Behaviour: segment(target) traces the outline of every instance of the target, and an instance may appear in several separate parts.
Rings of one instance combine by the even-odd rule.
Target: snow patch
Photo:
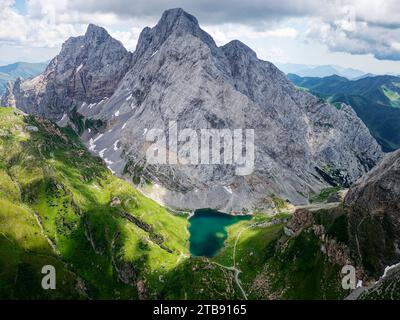
[[[126,123],[124,123],[123,127],[122,125],[122,130],[124,130],[127,124],[127,121]]]
[[[110,165],[114,163],[114,162],[109,160],[106,158],[104,158],[105,163],[108,165]]]
[[[93,141],[94,142],[98,141],[102,136],[103,138],[103,134],[99,134]]]
[[[110,166],[107,166],[107,168],[112,172],[110,173],[115,174],[115,171],[112,170]]]
[[[114,151],[118,151],[119,148],[118,147],[119,140],[116,140],[114,143],[113,147]]]
[[[148,129],[146,128],[145,127],[143,134],[144,135],[147,133]]]
[[[63,122],[67,116],[66,112],[65,114],[64,112],[63,116],[59,122]]]
[[[114,116],[117,117],[119,116],[120,112],[119,110],[115,112]]]
[[[76,72],[77,73],[82,69],[83,65],[84,64],[81,64],[77,67]]]
[[[89,150],[91,151],[95,151],[96,145],[95,146],[94,141],[92,137],[89,142]]]
[[[233,192],[231,188],[226,186],[222,187],[230,194],[234,193]]]
[[[158,52],[158,50],[156,50],[151,56],[151,58],[157,54]]]
[[[102,149],[99,153],[99,156],[102,158],[104,158],[104,154],[106,150],[107,152],[107,148]]]
[[[132,98],[132,94],[130,94],[126,99],[126,101],[128,101]]]

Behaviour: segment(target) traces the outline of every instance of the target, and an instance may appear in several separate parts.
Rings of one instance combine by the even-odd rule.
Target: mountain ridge
[[[357,79],[365,76],[368,74],[362,71],[351,68],[345,68],[340,66],[334,65],[309,65],[286,63],[278,63],[279,68],[287,74],[291,73],[303,77],[325,77],[337,74],[336,75],[344,77],[350,80]]]
[[[36,63],[20,62],[16,62],[11,64],[0,66],[0,96],[2,96],[5,92],[9,81],[13,82],[18,78],[28,79],[35,76],[43,71],[48,63]]]
[[[131,55],[120,42],[112,38],[105,29],[91,24],[84,36],[72,37],[64,42],[59,55],[52,59],[43,73],[29,81],[16,81],[14,85],[9,86],[2,100],[2,105],[9,106],[14,106],[28,113],[44,116],[55,121],[60,120],[64,113],[72,112],[83,100],[89,103],[98,102],[110,96],[114,91],[116,86],[130,63]],[[30,92],[26,97],[22,95],[21,91]],[[16,95],[20,99],[15,99]]]
[[[399,125],[400,113],[400,78],[388,75],[368,77],[357,80],[349,80],[336,76],[332,76],[323,78],[307,77],[300,77],[289,73],[288,77],[293,83],[299,87],[309,91],[334,104],[345,103],[351,105],[357,114],[369,128],[371,132],[386,153],[396,150],[400,147],[400,129]]]
[[[211,36],[200,29],[197,19],[179,8],[165,11],[155,27],[143,29],[136,50],[131,56],[116,45],[111,47],[121,53],[121,60],[111,60],[115,68],[111,69],[113,76],[105,98],[95,87],[85,86],[93,90],[94,98],[87,94],[88,90],[80,91],[80,84],[74,81],[70,70],[76,71],[79,67],[79,59],[68,59],[67,52],[74,51],[72,44],[79,45],[81,37],[70,39],[47,73],[51,79],[52,70],[58,73],[48,86],[55,82],[63,85],[71,83],[72,93],[52,90],[44,94],[45,101],[62,101],[61,108],[53,108],[47,115],[43,103],[33,98],[39,109],[25,107],[28,112],[38,113],[66,125],[77,126],[77,119],[102,122],[104,126],[100,131],[83,125],[82,139],[89,149],[103,157],[115,173],[138,182],[146,193],[169,207],[190,209],[209,207],[229,212],[248,210],[274,205],[271,198],[275,195],[294,203],[306,203],[310,195],[331,184],[349,185],[371,168],[382,155],[380,149],[365,127],[350,108],[344,105],[340,111],[311,95],[296,89],[279,69],[269,62],[259,60],[251,49],[236,40],[218,48]],[[245,177],[235,176],[232,166],[217,165],[180,166],[150,165],[146,163],[144,134],[151,128],[167,128],[170,120],[176,121],[179,128],[204,129],[253,128],[256,134],[256,146],[255,173]],[[17,107],[23,106],[24,100],[16,82],[14,93]],[[102,79],[95,63],[89,59],[89,70]],[[96,53],[101,44],[96,43],[92,50]],[[11,99],[6,96],[4,100],[9,106]]]

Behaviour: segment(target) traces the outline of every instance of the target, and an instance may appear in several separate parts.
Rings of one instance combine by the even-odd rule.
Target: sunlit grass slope
[[[186,218],[173,215],[165,209],[143,196],[127,183],[113,176],[99,159],[90,155],[72,132],[62,129],[47,121],[22,114],[14,109],[0,107],[0,297],[11,298],[63,298],[76,297],[107,298],[155,298],[163,285],[162,276],[175,268],[188,253]],[[41,290],[41,267],[47,264],[55,265],[62,282],[54,291]],[[18,281],[21,275],[29,279],[20,285]],[[22,289],[29,285],[29,294]]]

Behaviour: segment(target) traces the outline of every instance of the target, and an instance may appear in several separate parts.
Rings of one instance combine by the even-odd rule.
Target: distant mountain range
[[[5,91],[8,81],[15,81],[19,77],[24,79],[28,79],[37,75],[44,71],[47,65],[47,62],[39,63],[17,62],[16,63],[10,64],[4,66],[0,66],[0,95],[2,95]]]
[[[278,68],[287,74],[291,73],[303,77],[325,77],[333,75],[337,75],[349,79],[358,79],[367,75],[363,71],[351,68],[346,68],[338,66],[328,65],[318,65],[320,66],[286,63],[287,64],[277,63]]]
[[[350,105],[367,126],[384,151],[392,151],[400,148],[400,78],[393,76],[383,76],[367,77],[354,81],[336,75],[322,78],[312,77],[301,77],[289,73],[288,77],[295,85],[320,97],[333,104],[337,105],[343,102]]]

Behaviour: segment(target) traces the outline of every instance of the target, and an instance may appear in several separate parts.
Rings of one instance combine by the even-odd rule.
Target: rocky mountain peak
[[[174,9],[170,9],[163,12],[162,16],[157,25],[162,26],[162,25],[166,25],[170,27],[171,28],[176,28],[177,26],[184,27],[195,28],[199,28],[199,24],[197,19],[192,15],[188,13],[181,8],[172,8]]]
[[[93,24],[89,24],[87,28],[86,32],[84,36],[86,38],[89,40],[93,40],[93,39],[101,41],[107,40],[106,39],[111,37],[107,31],[102,27]]]
[[[159,48],[171,35],[180,36],[192,35],[200,39],[213,49],[214,51],[217,47],[212,37],[200,28],[198,21],[196,18],[180,8],[176,8],[174,9],[166,10],[157,24],[153,28],[145,27],[140,35],[135,55],[139,57],[150,47],[154,51],[159,49]]]
[[[249,47],[240,41],[238,40],[232,40],[232,41],[221,47],[221,48],[227,56],[234,56],[232,55],[241,56],[248,56],[253,58],[256,59],[257,57],[256,53]]]
[[[257,59],[255,52],[239,41],[233,41],[222,47],[217,47],[211,36],[201,29],[196,19],[181,9],[173,9],[165,12],[155,27],[143,29],[130,69],[111,98],[105,102],[94,107],[84,106],[78,110],[84,117],[99,119],[112,124],[99,139],[90,133],[83,137],[94,152],[106,151],[100,154],[110,163],[110,168],[118,174],[129,172],[134,177],[138,169],[142,178],[151,181],[155,187],[149,193],[155,200],[175,208],[191,208],[210,207],[224,211],[237,211],[268,206],[268,196],[274,194],[295,204],[307,203],[308,196],[331,184],[352,183],[366,171],[364,163],[374,163],[382,156],[379,147],[356,115],[344,107],[340,110],[307,93],[298,91],[282,72],[271,63]],[[254,129],[255,139],[255,172],[244,178],[235,175],[231,167],[222,164],[214,167],[203,165],[196,166],[150,165],[146,162],[144,138],[150,128],[167,128],[170,121],[175,121],[178,127],[199,130],[206,128],[233,128]],[[120,144],[121,148],[114,148],[115,143]]]
[[[63,43],[60,53],[50,62],[44,73],[33,79],[22,81],[17,81],[8,88],[3,101],[8,106],[15,106],[26,112],[42,116],[57,121],[63,118],[64,114],[68,114],[84,103],[90,104],[99,102],[108,98],[113,94],[118,84],[128,70],[131,62],[131,55],[118,40],[112,38],[104,28],[90,24],[85,34],[77,37],[72,37]]]
[[[84,35],[76,37],[72,37],[63,43],[60,54],[58,56],[58,63],[64,57],[75,57],[84,56],[84,58],[90,58],[90,53],[106,56],[112,52],[113,54],[117,54],[116,59],[120,59],[121,55],[125,55],[128,53],[121,42],[111,37],[107,31],[102,27],[93,24],[89,24]]]
[[[116,174],[131,174],[135,181],[151,181],[154,188],[148,192],[156,200],[171,207],[196,209],[206,207],[231,212],[269,207],[273,195],[297,204],[306,203],[310,195],[332,184],[352,183],[368,170],[364,163],[375,164],[381,156],[380,148],[357,116],[345,108],[338,109],[305,92],[298,91],[278,69],[270,63],[257,59],[256,53],[238,40],[221,47],[217,47],[211,36],[201,29],[196,18],[181,9],[173,9],[165,12],[156,26],[142,30],[136,51],[130,56],[118,41],[106,35],[102,28],[90,25],[86,35],[70,39],[58,57],[53,60],[51,68],[35,80],[21,82],[21,88],[13,91],[17,106],[26,112],[38,114],[57,121],[77,113],[86,119],[100,120],[108,126],[101,135],[89,130],[83,132],[82,138],[92,152],[99,154]],[[219,163],[212,166],[205,164],[176,166],[172,164],[154,165],[146,162],[146,133],[153,128],[168,128],[170,120],[176,122],[179,127],[200,131],[205,128],[246,129],[254,130],[255,141],[254,172],[244,177],[236,175],[234,166]],[[85,41],[92,36],[97,41]]]

